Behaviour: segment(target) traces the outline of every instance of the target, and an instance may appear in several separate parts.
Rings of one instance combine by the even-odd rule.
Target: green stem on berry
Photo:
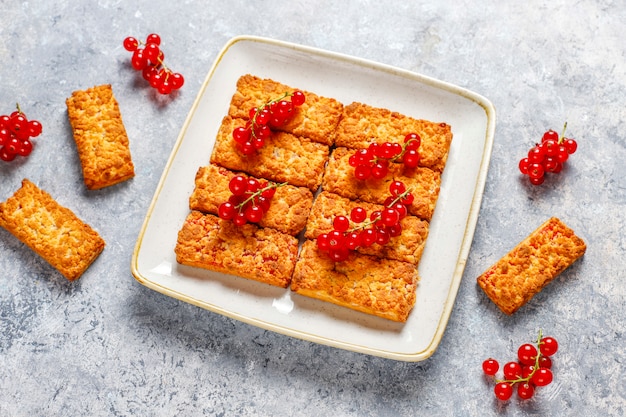
[[[235,207],[238,211],[240,211],[245,207],[247,203],[252,202],[253,205],[255,205],[255,198],[259,196],[264,192],[271,189],[278,188],[280,187],[288,184],[288,182],[285,182],[281,183],[274,183],[269,185],[250,194],[251,195]]]
[[[368,228],[373,225],[380,220],[380,216],[372,220],[364,221],[347,230],[346,233],[352,233],[352,232],[364,230]],[[411,189],[409,188],[402,193],[397,196],[389,205],[385,206],[385,208],[391,208],[403,198],[410,193]]]
[[[286,91],[281,97],[273,99],[271,99],[266,102],[260,107],[258,107],[251,121],[251,127],[252,125],[251,133],[256,139],[256,135],[257,117],[264,109],[268,107],[272,104],[276,102],[278,102],[284,99],[285,98],[292,96],[293,94],[292,92]]]
[[[558,144],[561,145],[565,138],[565,133],[567,126],[567,122],[565,122],[560,136],[559,137]]]
[[[506,380],[508,379],[500,380],[496,379],[496,383],[505,382],[513,385],[518,383],[529,382],[532,378],[539,368],[539,360],[542,355],[539,348],[541,344],[542,334],[542,329],[540,329],[539,332],[536,344],[537,346],[537,354],[535,358],[535,363],[532,371],[528,376],[523,378],[521,377],[517,379],[513,380]]]
[[[399,202],[404,198],[411,192],[411,188],[408,188],[402,193],[397,196],[387,207],[388,208],[392,207]]]
[[[416,141],[416,139],[410,139],[406,142],[402,143],[402,151],[397,155],[389,160],[389,162],[395,162],[402,159],[403,158],[407,150],[409,144]]]

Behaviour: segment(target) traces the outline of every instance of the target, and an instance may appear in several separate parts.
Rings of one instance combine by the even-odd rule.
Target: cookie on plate
[[[415,303],[417,285],[419,280],[417,270],[414,265],[405,262],[383,259],[352,252],[348,260],[341,262],[334,262],[327,256],[319,252],[315,241],[305,240],[294,271],[291,289],[299,294],[325,301],[397,322],[405,322]]]
[[[338,125],[335,140],[335,146],[354,148],[367,148],[370,143],[378,143],[391,142],[403,144],[406,134],[415,133],[421,137],[421,144],[419,149],[420,159],[420,166],[427,167],[439,172],[443,171],[446,163],[453,135],[450,126],[445,123],[437,123],[425,120],[415,119],[387,109],[374,107],[363,103],[354,102],[344,107],[342,117]]]
[[[258,224],[263,227],[269,227],[294,236],[298,234],[304,229],[313,201],[313,195],[310,190],[304,187],[297,187],[286,184],[277,187],[274,195],[270,201],[269,207]],[[218,215],[218,208],[222,203],[227,201],[232,194],[229,188],[230,180],[238,174],[250,179],[248,175],[211,164],[199,168],[196,174],[194,191],[190,197],[190,209]]]
[[[285,288],[289,286],[295,265],[298,249],[298,240],[294,237],[270,228],[262,228],[250,223],[238,227],[231,221],[226,221],[210,214],[204,214],[198,211],[192,211],[187,217],[178,234],[175,250],[177,262],[181,264],[234,275]]]
[[[383,245],[376,243],[368,247],[359,247],[358,252],[386,259],[393,259],[417,265],[422,255],[429,229],[429,225],[427,221],[420,219],[415,216],[408,215],[399,222],[402,228],[402,234],[391,238],[387,244]],[[341,215],[348,216],[354,207],[360,207],[366,210],[368,214],[383,210],[385,206],[351,200],[323,190],[315,199],[306,226],[305,238],[316,239],[320,234],[329,232],[333,230],[333,221],[335,217]]]
[[[342,113],[343,105],[335,99],[320,96],[311,92],[303,91],[306,99],[302,105],[294,108],[293,114],[284,125],[277,129],[299,136],[306,137],[313,141],[329,145],[333,144],[335,130]],[[234,118],[248,119],[250,110],[256,107],[261,107],[269,101],[278,99],[288,92],[292,93],[295,89],[270,79],[264,79],[248,74],[239,78],[236,91],[231,100],[229,111],[229,115]]]
[[[258,178],[262,178],[279,183],[286,182],[295,186],[307,187],[314,192],[321,183],[325,164],[329,154],[329,147],[303,137],[299,137],[283,132],[273,132],[263,147],[251,155],[244,155],[237,150],[232,135],[233,129],[246,125],[246,119],[234,119],[227,115],[223,120],[219,130],[211,157],[211,163],[237,171],[243,171]]]
[[[378,204],[384,204],[385,199],[389,196],[389,185],[396,180],[404,183],[414,196],[414,201],[408,208],[410,213],[423,219],[429,221],[432,217],[439,194],[441,181],[441,174],[426,167],[408,168],[402,164],[390,163],[389,174],[383,179],[374,179],[360,180],[354,177],[354,168],[349,163],[349,158],[356,150],[343,147],[335,149],[331,155],[323,179],[323,189],[353,200],[359,199],[365,201]]]

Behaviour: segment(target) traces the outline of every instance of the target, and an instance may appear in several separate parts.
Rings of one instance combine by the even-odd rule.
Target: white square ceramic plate
[[[400,69],[335,53],[263,38],[238,36],[227,43],[209,73],[187,118],[164,171],[141,230],[132,259],[131,272],[140,283],[164,294],[250,324],[290,336],[349,350],[398,360],[415,361],[426,359],[437,349],[452,309],[473,237],[489,163],[495,123],[493,106],[488,100],[468,90]],[[454,136],[427,242],[419,268],[420,281],[416,304],[407,322],[400,324],[295,294],[288,289],[282,289],[240,278],[176,264],[174,250],[177,234],[189,210],[188,199],[194,187],[195,174],[198,167],[208,164],[220,122],[226,114],[239,77],[248,73],[336,99],[346,104],[357,101],[399,112],[412,117],[451,124]]]

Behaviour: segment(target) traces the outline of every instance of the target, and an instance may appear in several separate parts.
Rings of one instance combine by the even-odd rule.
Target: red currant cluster
[[[406,167],[415,168],[419,164],[420,156],[418,152],[421,142],[420,136],[414,133],[409,133],[405,138],[403,144],[387,142],[381,144],[375,143],[370,144],[368,148],[360,149],[349,158],[350,165],[355,168],[354,173],[355,177],[360,180],[365,180],[369,178],[380,179],[385,177],[389,170],[389,163],[394,162],[402,162]]]
[[[227,201],[221,204],[218,208],[218,216],[224,220],[231,220],[238,226],[242,226],[249,222],[252,223],[258,223],[269,208],[270,202],[276,192],[276,188],[285,184],[269,184],[265,182],[261,182],[254,178],[247,178],[238,174],[229,181],[229,188],[232,194]]]
[[[264,146],[266,141],[270,136],[272,132],[272,128],[278,128],[282,126],[292,117],[294,110],[294,106],[300,106],[304,103],[306,98],[303,92],[297,90],[291,93],[287,92],[281,97],[267,102],[260,107],[255,107],[250,110],[249,115],[249,120],[244,127],[235,128],[232,135],[238,151],[245,155],[250,155]],[[292,100],[285,100],[288,96]]]
[[[123,46],[127,51],[132,52],[131,63],[134,69],[141,71],[144,79],[154,88],[160,93],[166,95],[182,87],[184,83],[184,77],[179,73],[174,72],[164,65],[164,55],[160,47],[161,39],[159,35],[154,33],[147,36],[145,43],[140,43],[135,37],[126,37],[123,42]]]
[[[21,110],[18,103],[17,110],[8,115],[4,115],[0,116],[0,159],[8,162],[13,160],[18,155],[26,157],[31,153],[33,146],[30,139],[41,134],[42,130],[42,124],[36,120],[28,120],[26,116]]]
[[[344,261],[348,258],[351,250],[355,250],[361,247],[369,247],[375,243],[382,245],[387,244],[392,237],[398,236],[403,232],[400,222],[407,214],[407,206],[413,202],[413,196],[402,182],[396,180],[390,184],[390,196],[385,200],[384,210],[374,211],[368,216],[367,210],[359,206],[352,208],[349,217],[342,215],[336,216],[333,220],[333,230],[327,233],[320,234],[317,239],[317,245],[320,251],[327,253],[334,262]]]
[[[549,337],[542,337],[542,333],[540,330],[536,345],[526,343],[521,345],[518,350],[518,361],[514,361],[506,363],[503,368],[504,380],[496,380],[494,391],[495,397],[506,402],[512,395],[515,385],[517,385],[517,394],[520,399],[530,399],[534,395],[535,387],[545,386],[551,383],[553,379],[553,375],[551,369],[552,363],[551,356],[557,352],[558,346],[556,339]],[[495,376],[499,369],[499,363],[493,359],[486,359],[482,365],[484,373],[489,376]]]
[[[561,136],[555,130],[549,130],[544,133],[541,143],[537,144],[528,152],[528,156],[520,160],[519,164],[519,168],[522,174],[529,176],[530,182],[534,185],[541,185],[544,181],[546,172],[559,173],[562,169],[563,165],[567,160],[570,154],[573,154],[577,148],[577,142],[573,139],[564,137],[564,135],[567,123],[565,123]]]

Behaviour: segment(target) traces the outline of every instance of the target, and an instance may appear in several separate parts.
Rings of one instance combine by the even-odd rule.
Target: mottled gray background
[[[109,246],[78,283],[69,283],[3,229],[0,233],[0,416],[188,416],[197,415],[324,416],[571,416],[624,415],[625,405],[624,287],[626,176],[626,62],[624,42],[626,5],[620,0],[466,2],[462,1],[159,1],[0,0],[0,113],[9,114],[18,100],[27,114],[42,121],[45,129],[29,159],[0,164],[0,200],[7,199],[27,176],[100,231]],[[427,362],[403,363],[334,349],[267,332],[174,300],[141,286],[132,278],[129,265],[136,238],[163,168],[190,107],[217,54],[231,37],[244,34],[265,36],[365,58],[431,76],[475,91],[492,100],[498,112],[492,161],[472,249],[449,325],[438,350]],[[513,317],[505,317],[478,291],[474,278],[540,223],[552,215],[560,217],[588,241],[588,254]],[[123,113],[137,174],[133,181],[96,193],[85,191],[63,101],[74,90],[111,82]],[[510,361],[518,345],[534,339],[539,328],[559,339],[561,347],[554,361],[555,382],[530,401],[498,403],[481,373],[480,364],[488,356]],[[168,64],[186,76],[186,84],[176,97],[158,97],[129,67],[129,54],[120,46],[125,35],[143,37],[153,31],[161,34]],[[531,187],[517,172],[517,162],[547,128],[559,129],[566,120],[580,147],[560,176],[551,176],[542,187]]]

